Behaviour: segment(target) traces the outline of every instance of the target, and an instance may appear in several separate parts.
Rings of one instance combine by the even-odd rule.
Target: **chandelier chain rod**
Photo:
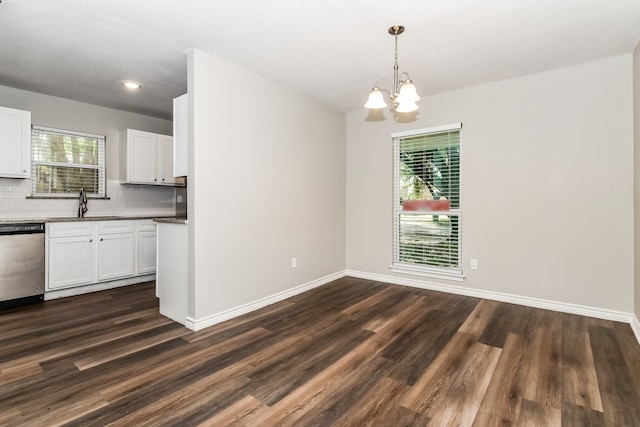
[[[395,51],[394,66],[393,89],[393,94],[391,95],[394,100],[399,92],[399,77],[398,72],[399,74],[398,55],[398,34],[396,33],[394,39],[395,37]]]

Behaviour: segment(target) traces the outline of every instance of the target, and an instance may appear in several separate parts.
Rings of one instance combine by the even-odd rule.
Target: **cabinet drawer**
[[[81,236],[88,236],[93,234],[94,224],[89,222],[61,222],[59,223],[47,223],[46,228],[47,236],[50,238],[70,237]]]
[[[148,231],[156,231],[157,227],[157,225],[155,221],[151,220],[139,220],[138,223],[138,230],[139,232]]]
[[[117,220],[115,221],[100,221],[98,227],[98,234],[102,235],[107,234],[134,233],[134,221],[124,220]]]

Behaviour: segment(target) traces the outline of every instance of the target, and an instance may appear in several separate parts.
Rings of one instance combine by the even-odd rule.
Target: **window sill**
[[[66,195],[56,196],[32,195],[24,197],[27,199],[38,199],[61,200],[77,200],[79,197],[78,193],[74,195]],[[110,198],[106,196],[102,197],[96,196],[87,196],[87,199],[92,200],[110,200]]]
[[[389,267],[392,272],[415,275],[426,277],[462,282],[465,278],[464,273],[461,271],[423,267],[404,264],[393,264]]]

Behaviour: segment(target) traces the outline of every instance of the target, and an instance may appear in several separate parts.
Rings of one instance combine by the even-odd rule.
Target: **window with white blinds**
[[[45,196],[62,197],[72,194],[76,194],[83,188],[88,196],[105,197],[105,136],[41,127],[33,126],[32,131],[32,196]]]
[[[460,138],[461,124],[450,125],[393,134],[394,156],[394,255],[392,270],[402,272],[462,280],[461,245],[461,219],[462,213],[460,199]]]

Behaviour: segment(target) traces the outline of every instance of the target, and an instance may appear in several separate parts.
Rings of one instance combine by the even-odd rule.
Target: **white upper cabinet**
[[[124,145],[121,150],[121,181],[125,183],[159,185],[182,185],[182,182],[177,182],[173,176],[173,140],[171,136],[136,130],[128,129],[122,135]]]
[[[31,150],[31,112],[2,107],[0,108],[0,177],[21,178],[30,178]]]
[[[173,172],[174,164],[174,142],[172,136],[160,135],[159,142],[159,148],[161,152],[157,159],[158,168],[159,168],[158,178],[161,184],[166,184],[175,185],[176,183]]]
[[[177,177],[188,176],[188,93],[178,97],[173,100],[173,124],[174,146],[174,163],[173,176]]]
[[[126,136],[126,144],[127,160],[126,165],[127,175],[125,179],[126,182],[134,183],[157,184],[157,170],[158,142],[158,134],[128,129]]]

